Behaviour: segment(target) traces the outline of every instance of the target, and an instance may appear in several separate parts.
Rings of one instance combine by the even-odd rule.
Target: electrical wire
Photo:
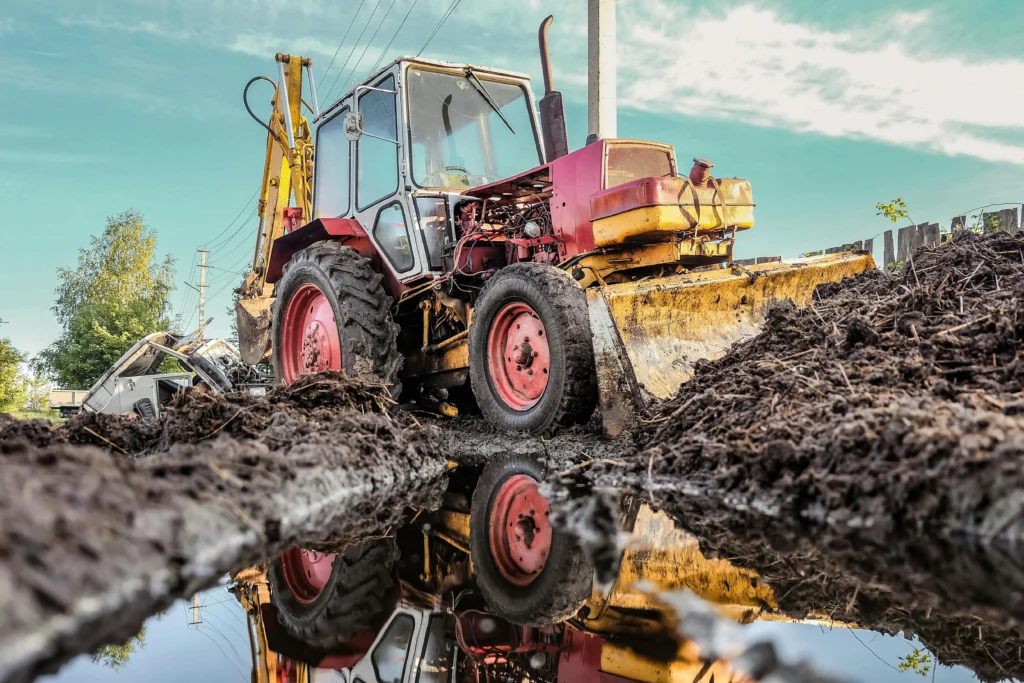
[[[391,3],[387,9],[381,21],[365,45],[362,53],[346,79],[346,81],[350,80],[358,68],[368,49],[375,39],[381,27],[382,27],[395,4],[396,0],[391,0]]]
[[[413,0],[409,9],[390,40],[381,53],[377,61],[370,70],[367,78],[373,75],[381,64],[388,51],[409,17],[418,0]]]
[[[352,47],[350,52],[335,79],[325,98],[325,102],[330,102],[330,96],[338,82],[341,75],[345,70],[354,52],[365,33],[365,31],[383,0],[378,0],[370,16]],[[342,89],[342,95],[345,92],[343,84]]]
[[[317,87],[321,88],[331,67],[335,61],[340,50],[347,38],[357,16],[366,0],[360,0],[359,6],[350,21],[349,25],[330,62],[321,77]]]
[[[212,253],[224,247],[233,241],[238,234],[245,228],[248,223],[256,214],[258,210],[258,206],[256,206],[235,230],[230,236],[224,239],[218,244],[207,246],[207,250]]]
[[[415,57],[419,57],[426,48],[449,17],[453,12],[456,7],[460,4],[461,0],[453,0],[453,1],[448,10],[442,17],[438,24],[427,39],[423,46],[419,51]]]
[[[260,191],[260,186],[256,190],[243,206],[236,217],[230,222],[226,228],[213,238],[204,242],[204,246],[208,248],[210,244],[216,243],[220,238],[222,236],[230,230],[256,197]]]

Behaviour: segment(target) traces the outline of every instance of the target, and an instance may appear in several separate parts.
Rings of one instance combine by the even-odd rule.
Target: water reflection
[[[278,594],[268,586],[281,559],[236,575],[257,638],[259,655],[255,681],[271,683],[299,680],[424,681],[687,681],[746,681],[732,663],[745,656],[744,670],[764,669],[759,641],[771,641],[779,658],[789,662],[806,660],[815,674],[808,679],[807,670],[787,680],[912,681],[919,675],[935,681],[968,681],[977,679],[965,666],[944,666],[913,634],[882,634],[833,615],[789,616],[781,608],[774,587],[755,570],[703,555],[698,538],[678,528],[669,517],[639,502],[623,513],[632,527],[619,573],[612,585],[593,589],[580,609],[567,622],[517,626],[484,598],[488,591],[477,583],[477,567],[466,558],[473,526],[459,507],[456,495],[452,509],[419,513],[411,524],[394,534],[399,553],[389,570],[397,589],[387,617],[369,638],[333,640],[330,630],[318,630],[315,637],[300,638],[282,623]],[[682,624],[701,615],[677,613],[670,598],[685,589],[712,603],[718,619],[741,627],[742,642],[731,642],[719,623],[710,641],[703,633],[688,638]],[[353,571],[354,564],[335,553],[332,571]]]
[[[397,683],[683,681],[690,683],[752,680],[771,670],[779,681],[990,681],[1010,679],[1021,669],[1023,644],[1010,612],[1002,621],[991,605],[979,606],[972,620],[967,597],[937,586],[934,591],[959,607],[946,613],[938,602],[900,602],[906,587],[848,576],[800,544],[787,553],[759,541],[754,529],[701,528],[697,537],[642,501],[622,501],[613,518],[630,532],[617,547],[625,547],[615,578],[600,585],[576,551],[561,546],[568,539],[547,523],[546,504],[525,479],[508,489],[497,485],[487,508],[500,523],[476,516],[470,482],[454,481],[441,509],[414,513],[406,526],[378,537],[294,551],[235,573],[226,583],[149,620],[143,630],[129,642],[74,661],[47,681],[108,681],[249,680],[261,683],[329,681]],[[555,570],[560,582],[548,586],[543,578]],[[971,558],[955,559],[965,577]],[[783,667],[775,663],[807,662],[808,668]]]

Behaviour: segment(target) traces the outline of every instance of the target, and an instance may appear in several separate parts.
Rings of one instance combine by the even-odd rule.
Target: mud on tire
[[[526,475],[539,482],[543,477],[543,467],[532,458],[516,455],[494,458],[485,467],[477,483],[471,505],[470,551],[476,571],[476,584],[489,609],[496,615],[517,625],[538,626],[561,622],[575,614],[592,593],[593,571],[574,538],[561,531],[553,530],[550,550],[544,567],[529,585],[514,585],[503,576],[493,557],[490,543],[491,519],[496,495],[507,480],[516,475]]]
[[[272,310],[273,368],[279,383],[284,381],[282,354],[283,318],[288,299],[304,284],[314,284],[330,302],[337,325],[341,350],[342,370],[349,376],[380,380],[389,386],[392,396],[397,398],[402,386],[397,378],[404,361],[397,348],[398,325],[394,323],[390,311],[392,300],[382,285],[383,276],[372,268],[371,262],[352,248],[333,241],[321,241],[295,253],[283,269],[282,276],[275,286],[275,299]]]
[[[336,556],[330,578],[320,594],[313,602],[305,603],[296,599],[286,583],[280,557],[271,562],[268,572],[268,580],[273,604],[277,609],[279,622],[290,635],[309,645],[325,648],[339,645],[368,632],[375,633],[393,608],[397,593],[392,568],[399,554],[395,541],[389,538],[371,541],[357,546],[351,546]]]
[[[517,263],[500,270],[485,286],[474,308],[469,336],[470,374],[472,388],[481,412],[494,425],[507,430],[546,433],[563,426],[586,422],[594,411],[597,401],[597,386],[589,318],[585,294],[564,272],[551,265],[536,263]],[[550,368],[546,388],[536,404],[524,410],[513,409],[501,398],[488,367],[488,341],[491,328],[502,309],[514,302],[524,302],[538,314],[543,325],[550,354]]]

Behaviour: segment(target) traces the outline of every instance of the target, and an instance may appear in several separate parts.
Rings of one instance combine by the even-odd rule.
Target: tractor
[[[398,58],[319,112],[310,60],[278,53],[278,74],[269,124],[252,115],[268,132],[258,236],[251,269],[239,289],[238,324],[242,357],[251,364],[271,360],[278,382],[291,383],[302,374],[333,370],[378,380],[399,396],[452,416],[468,393],[486,420],[504,430],[542,434],[589,420],[599,403],[604,430],[612,437],[627,429],[653,400],[672,397],[700,359],[722,356],[733,343],[756,334],[770,303],[784,298],[806,306],[817,284],[860,273],[873,266],[870,255],[852,253],[745,267],[730,264],[738,234],[753,227],[753,196],[749,181],[712,175],[712,162],[696,157],[690,169],[680,170],[672,146],[650,141],[599,138],[570,153],[561,96],[553,87],[545,37],[550,16],[539,30],[546,91],[538,112],[528,76],[499,69],[416,58]],[[311,87],[310,121],[302,114],[304,69]]]

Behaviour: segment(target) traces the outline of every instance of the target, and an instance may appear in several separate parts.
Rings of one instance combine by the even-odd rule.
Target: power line
[[[356,49],[372,19],[383,0],[378,0],[370,16],[352,47],[350,52],[335,79],[325,98],[325,102],[329,102],[331,93],[332,93],[342,73],[344,73],[345,69]],[[343,85],[342,93],[346,92]]]
[[[330,62],[321,77],[317,87],[320,88],[325,80],[327,75],[348,35],[361,8],[365,2],[365,0],[360,0],[360,3],[355,13],[350,21],[349,25]]]
[[[413,0],[408,11],[389,42],[381,53],[377,61],[371,69],[368,77],[376,72],[378,68],[381,64],[388,51],[409,17],[418,0]]]
[[[354,75],[358,67],[376,36],[383,25],[395,4],[396,0],[391,0],[391,3],[385,13],[380,23],[364,47],[364,49],[349,75],[346,81],[350,80],[352,75]]]
[[[258,206],[253,208],[252,212],[250,214],[238,227],[231,235],[220,242],[220,244],[206,244],[207,248],[211,251],[223,248],[227,244],[234,240],[235,238],[258,211]]]
[[[446,13],[442,17],[438,24],[428,38],[416,56],[419,57],[426,48],[443,25],[461,1],[462,0],[454,0]]]
[[[214,238],[205,242],[205,245],[209,245],[215,242],[232,227],[241,215],[243,214],[250,204],[260,191],[260,186],[257,189],[243,207],[243,208],[231,223]]]

